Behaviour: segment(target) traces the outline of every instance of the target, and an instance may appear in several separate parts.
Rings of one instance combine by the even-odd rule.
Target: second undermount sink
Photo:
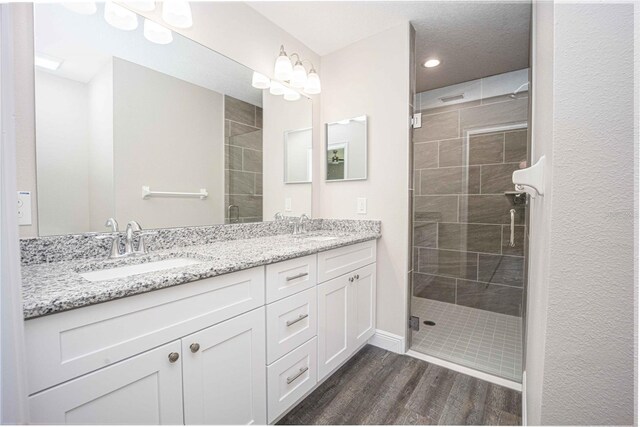
[[[190,258],[172,258],[163,260],[119,267],[85,272],[80,274],[84,279],[93,282],[117,279],[140,274],[153,272],[192,265],[202,262],[198,260]]]

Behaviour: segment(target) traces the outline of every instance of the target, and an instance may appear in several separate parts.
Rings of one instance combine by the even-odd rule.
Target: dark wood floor
[[[372,424],[409,424],[413,425],[428,424],[453,425],[521,425],[521,393],[403,355],[399,355],[368,345],[363,349],[304,400],[289,412],[278,424],[311,425],[328,424],[349,425]]]

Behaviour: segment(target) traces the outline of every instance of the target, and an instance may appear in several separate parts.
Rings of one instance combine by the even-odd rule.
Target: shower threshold
[[[411,350],[430,356],[519,383],[522,381],[522,318],[423,298],[412,297],[412,315],[420,317],[420,331],[413,331]],[[424,325],[424,321],[435,322],[432,326]]]

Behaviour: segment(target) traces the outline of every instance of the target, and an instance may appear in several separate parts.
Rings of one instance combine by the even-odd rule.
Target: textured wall
[[[634,423],[634,249],[633,220],[634,216],[633,73],[633,4],[557,4],[536,17],[538,29],[553,29],[553,44],[548,34],[534,33],[534,39],[545,46],[534,62],[545,75],[534,78],[534,84],[553,85],[553,98],[549,98],[549,87],[543,88],[534,98],[536,117],[545,121],[540,125],[553,126],[552,145],[547,139],[549,134],[534,132],[534,155],[551,154],[554,161],[548,163],[552,179],[546,195],[532,206],[532,237],[539,233],[548,234],[532,253],[532,290],[542,281],[543,291],[530,298],[530,318],[527,360],[527,410],[530,424],[604,424],[625,425]],[[549,74],[549,49],[552,45],[553,75]],[[553,110],[552,124],[547,115]]]

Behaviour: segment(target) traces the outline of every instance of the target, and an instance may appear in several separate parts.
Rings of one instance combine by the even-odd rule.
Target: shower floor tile
[[[522,318],[428,299],[412,297],[412,315],[420,318],[420,330],[413,332],[411,349],[416,351],[520,383],[522,379]],[[425,320],[433,321],[437,325],[431,326],[423,324]]]

